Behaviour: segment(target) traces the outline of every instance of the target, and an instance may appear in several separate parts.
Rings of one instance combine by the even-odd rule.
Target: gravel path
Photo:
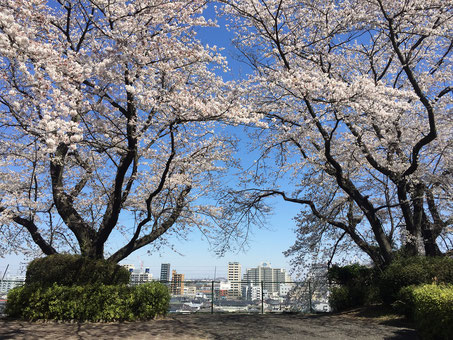
[[[190,315],[172,315],[162,319],[143,322],[103,323],[73,323],[37,322],[33,323],[14,320],[0,319],[0,339],[63,339],[67,340],[78,339],[163,339],[167,340],[204,339],[232,340],[237,339],[243,340],[250,339],[276,339],[280,340],[299,339],[330,339],[334,340],[353,339],[376,340],[380,339],[409,340],[417,339],[416,332],[407,326],[392,322],[384,322],[369,318],[358,318],[347,314],[329,315],[270,314],[266,315],[224,314],[194,314]]]

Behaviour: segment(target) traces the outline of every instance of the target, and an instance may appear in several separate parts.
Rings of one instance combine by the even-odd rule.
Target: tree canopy
[[[75,252],[93,258],[107,257],[116,263],[134,251],[164,237],[167,230],[184,235],[190,226],[209,227],[209,218],[219,214],[216,208],[198,203],[197,199],[216,192],[220,185],[215,174],[224,170],[234,146],[232,139],[222,134],[215,122],[222,120],[240,121],[248,117],[234,102],[234,91],[215,74],[216,68],[223,69],[226,61],[215,49],[202,45],[196,38],[194,28],[213,25],[202,17],[205,1],[58,0],[54,2],[42,0],[1,0],[0,5],[0,205],[0,252],[14,250],[27,253],[37,248],[47,255],[63,251]],[[125,241],[122,247],[104,253],[107,240],[115,233],[122,233]]]
[[[453,147],[452,81],[453,77],[453,5],[450,1],[422,0],[401,1],[379,0],[362,1],[298,0],[225,0],[224,14],[230,18],[232,27],[237,33],[236,44],[243,58],[256,71],[244,85],[249,89],[242,99],[249,111],[263,116],[267,127],[254,130],[253,137],[261,156],[250,170],[242,190],[235,190],[230,197],[235,211],[240,210],[235,223],[255,220],[266,207],[264,199],[270,196],[278,196],[301,205],[301,212],[297,217],[297,241],[287,254],[294,255],[295,264],[303,264],[307,254],[323,254],[327,261],[352,244],[367,254],[378,266],[389,264],[395,250],[402,248],[411,255],[420,254],[435,255],[451,248]]]
[[[184,235],[191,226],[210,227],[212,220],[222,221],[225,233],[232,233],[256,222],[269,211],[265,198],[275,196],[302,205],[297,219],[297,241],[287,254],[293,256],[296,265],[304,262],[307,254],[320,254],[331,262],[335,255],[354,247],[366,253],[378,267],[390,264],[395,250],[402,249],[409,254],[437,255],[452,248],[453,138],[453,3],[440,0],[391,1],[387,0],[222,0],[222,9],[236,35],[235,44],[243,59],[255,72],[240,83],[224,82],[216,71],[226,69],[226,62],[215,47],[204,46],[196,37],[196,28],[215,25],[201,15],[208,1],[106,0],[0,0],[0,254],[14,249],[25,252],[37,249],[48,255],[67,250],[94,258],[106,257],[116,263],[138,249],[163,239],[170,231]],[[199,200],[224,191],[221,173],[233,163],[234,140],[220,129],[219,122],[249,125],[254,148],[260,155],[245,175],[243,188],[234,188],[223,197],[218,207]],[[108,249],[108,239],[121,233],[125,242],[119,249]]]

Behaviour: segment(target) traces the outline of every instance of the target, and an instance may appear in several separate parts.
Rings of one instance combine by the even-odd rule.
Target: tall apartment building
[[[241,265],[237,262],[229,262],[228,265],[228,281],[230,282],[231,286],[228,292],[228,296],[231,298],[240,298],[242,294],[241,281]]]
[[[171,287],[171,294],[178,295],[183,295],[184,293],[184,274],[177,274],[176,270],[173,270],[172,272]]]
[[[255,286],[261,284],[262,280],[264,284],[263,286],[267,293],[278,293],[280,288],[280,284],[283,283],[291,282],[291,277],[287,274],[285,269],[276,268],[272,268],[270,264],[264,262],[256,268],[247,269],[246,273],[244,274],[243,281],[243,285]]]
[[[161,264],[160,281],[162,282],[166,282],[166,283],[170,282],[170,263],[163,263]]]

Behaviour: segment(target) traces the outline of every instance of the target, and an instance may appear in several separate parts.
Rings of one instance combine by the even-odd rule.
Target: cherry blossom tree
[[[307,254],[320,253],[329,261],[341,250],[348,251],[352,244],[364,252],[379,266],[391,263],[395,249],[402,248],[410,254],[436,255],[452,248],[453,138],[453,70],[453,2],[438,0],[413,0],[401,1],[379,0],[297,0],[224,0],[223,12],[231,19],[231,28],[237,32],[236,45],[244,61],[248,62],[256,73],[242,85],[249,89],[243,102],[254,115],[263,115],[267,128],[254,128],[253,137],[261,156],[250,170],[245,182],[255,181],[255,186],[248,183],[243,190],[234,192],[232,199],[233,206],[243,208],[235,223],[255,221],[267,210],[264,198],[276,196],[301,205],[301,212],[297,218],[297,241],[286,255],[293,255],[297,265],[304,262]]]
[[[93,258],[104,258],[118,262],[136,250],[164,239],[166,233],[185,235],[190,227],[209,228],[211,219],[218,215],[218,209],[200,204],[199,198],[208,196],[219,189],[218,173],[229,163],[234,144],[230,137],[222,135],[217,122],[232,119],[237,123],[246,118],[245,112],[234,102],[234,91],[214,73],[225,68],[225,61],[214,47],[203,46],[196,38],[195,28],[214,24],[201,16],[206,1],[110,0],[0,0],[0,178],[0,251],[30,252],[37,249],[48,255],[63,251],[75,252]],[[112,235],[125,243],[118,249],[106,248]]]

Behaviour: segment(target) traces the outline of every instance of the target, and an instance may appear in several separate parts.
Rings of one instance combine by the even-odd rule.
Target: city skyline
[[[274,267],[285,268],[287,272],[291,272],[290,258],[284,257],[283,252],[291,246],[295,239],[293,218],[300,209],[297,205],[274,200],[273,205],[277,214],[270,215],[265,229],[253,228],[248,237],[248,241],[243,250],[231,250],[221,257],[217,256],[211,248],[210,244],[199,231],[194,231],[188,235],[188,240],[172,239],[172,247],[163,247],[150,254],[146,249],[138,250],[119,264],[132,264],[138,269],[143,261],[144,266],[149,267],[154,277],[159,277],[161,263],[171,263],[172,269],[181,270],[188,269],[188,278],[192,278],[203,274],[207,277],[212,278],[216,272],[216,277],[227,276],[227,262],[240,262],[244,268],[251,268],[262,262],[270,262]],[[20,269],[22,263],[27,262],[27,259],[20,255],[10,254],[0,259],[0,270],[1,276],[9,264],[8,274],[15,275]],[[222,266],[226,267],[222,273]]]
[[[186,278],[190,280],[195,279],[228,279],[228,263],[233,262],[239,262],[241,266],[241,278],[250,269],[258,267],[264,264],[269,264],[273,268],[283,269],[292,277],[290,269],[274,264],[268,260],[262,260],[255,263],[247,261],[247,265],[243,265],[240,261],[238,261],[234,260],[227,261],[224,259],[220,259],[219,263],[215,265],[194,265],[174,264],[168,261],[163,261],[158,263],[150,264],[145,261],[141,263],[123,261],[119,263],[128,269],[133,268],[135,272],[145,272],[148,270],[154,280],[161,280],[162,264],[170,264],[170,275],[169,282],[171,279],[171,273],[174,269],[179,273],[185,274]],[[22,271],[25,276],[25,263],[18,266],[10,265],[5,276],[10,278],[14,276],[20,276]],[[3,260],[0,264],[0,277],[5,273],[6,266]]]
[[[149,267],[144,262],[143,266],[136,267],[134,264],[120,264],[132,273],[148,273],[152,274],[152,279],[165,282],[171,282],[173,279],[173,273],[184,274],[187,280],[200,279],[225,279],[229,281],[247,282],[251,272],[268,268],[272,271],[278,271],[283,273],[281,277],[279,275],[274,279],[275,272],[272,276],[271,281],[287,281],[292,280],[292,278],[285,268],[280,268],[273,266],[268,261],[264,261],[251,267],[243,267],[242,264],[236,261],[232,262],[231,261],[222,266],[212,268],[208,266],[179,266],[175,270],[171,263],[161,263],[160,267],[160,274],[157,266]],[[202,275],[198,277],[196,276],[196,272],[200,272],[200,268],[203,270],[214,270],[215,273],[210,278],[209,274],[207,277]],[[267,280],[270,278],[266,276],[258,276],[249,280],[254,281],[258,278],[261,280]],[[165,270],[168,275],[166,279],[163,278],[163,273]],[[230,273],[234,271],[236,272],[234,274]],[[167,265],[168,269],[164,269]]]

